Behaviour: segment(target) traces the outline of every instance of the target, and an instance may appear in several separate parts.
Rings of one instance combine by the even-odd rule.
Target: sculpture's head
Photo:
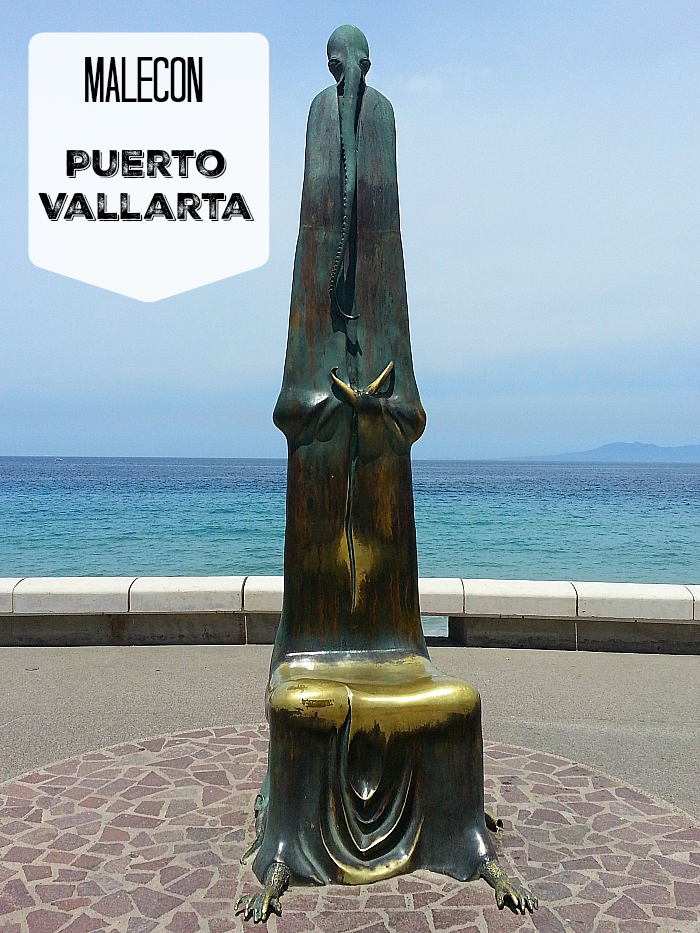
[[[365,77],[370,68],[369,49],[366,37],[356,26],[344,25],[337,28],[330,37],[327,44],[328,66],[335,80],[339,98],[340,140],[344,171],[343,209],[342,232],[330,281],[330,297],[332,306],[346,319],[353,319],[350,307],[345,307],[350,301],[341,295],[341,270],[346,250],[354,201],[357,172],[357,144],[356,135]]]
[[[356,97],[358,90],[364,83],[365,77],[370,68],[369,49],[366,37],[357,27],[350,25],[344,25],[337,28],[330,37],[327,44],[328,66],[336,82],[340,93],[345,96],[352,95]]]

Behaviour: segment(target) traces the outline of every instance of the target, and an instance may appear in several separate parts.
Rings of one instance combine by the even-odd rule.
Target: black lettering
[[[170,95],[172,100],[176,102],[180,102],[184,101],[186,94],[186,79],[185,81],[186,66],[184,58],[180,57],[176,57],[172,59],[170,64],[171,70]],[[176,97],[175,90],[175,63],[177,62],[181,65],[180,72],[181,84],[180,82],[181,95]]]
[[[48,217],[49,221],[57,221],[59,218],[67,197],[67,193],[59,193],[53,205],[51,203],[50,197],[45,193],[40,193],[39,195]]]
[[[146,211],[143,220],[150,221],[155,217],[163,217],[169,221],[175,221],[175,217],[167,199],[163,193],[155,193],[152,198]]]
[[[95,174],[101,177],[112,177],[117,173],[119,165],[119,156],[117,150],[110,150],[110,157],[109,168],[105,169],[101,168],[101,154],[100,150],[93,150],[92,157],[92,164]]]
[[[195,220],[199,222],[203,219],[198,215],[197,211],[201,206],[201,200],[195,193],[178,193],[178,200],[177,212],[179,220],[187,220],[187,213]]]
[[[67,176],[72,178],[76,177],[76,171],[87,169],[90,165],[90,158],[88,154],[85,150],[67,150],[66,156],[67,164]]]
[[[137,92],[138,102],[153,102],[151,97],[146,98],[142,96],[142,83],[147,82],[151,82],[154,78],[143,76],[141,68],[142,62],[147,61],[152,61],[152,57],[143,57],[139,56],[137,59]]]
[[[136,98],[128,98],[126,95],[126,60],[124,56],[122,56],[121,65],[122,87],[122,102],[136,102]]]
[[[238,193],[232,193],[222,215],[222,220],[227,221],[234,217],[240,216],[247,221],[252,221],[253,217],[242,194]]]
[[[164,63],[166,68],[170,67],[167,59],[163,57],[157,57],[154,61],[154,100],[158,102],[163,102],[168,100],[169,95],[167,89],[162,97],[158,95],[158,63]]]
[[[160,172],[163,176],[168,178],[172,177],[168,169],[171,162],[171,157],[165,150],[147,150],[147,157],[146,161],[148,177],[156,177],[157,172]]]
[[[226,169],[226,161],[222,153],[217,150],[209,149],[199,153],[196,160],[197,170],[203,175],[207,177],[218,177],[224,173]],[[205,163],[208,158],[213,158],[217,161],[214,169],[207,169]]]
[[[98,193],[97,198],[97,219],[100,221],[119,221],[119,215],[115,212],[107,212],[106,194],[102,193]]]
[[[108,103],[113,92],[117,102],[120,102],[120,98],[119,85],[115,61],[114,57],[111,57],[110,62],[105,99]]]
[[[179,161],[179,176],[182,178],[188,178],[188,159],[194,158],[196,154],[194,150],[172,150],[172,155],[178,157]]]
[[[213,221],[218,221],[218,202],[225,200],[226,197],[224,193],[202,193],[202,199],[209,202],[209,219]]]
[[[97,102],[98,93],[100,102],[104,102],[104,58],[101,56],[97,58],[96,71],[93,73],[92,57],[85,56],[85,102],[89,102],[89,94],[93,102]]]
[[[144,171],[142,162],[144,154],[142,150],[122,150],[122,176],[131,178],[144,177]]]
[[[74,194],[71,200],[64,216],[64,220],[71,221],[76,217],[85,219],[89,221],[94,221],[95,217],[86,198],[81,192]]]
[[[123,221],[142,221],[142,215],[137,212],[130,212],[129,196],[128,193],[121,193],[120,197],[121,219]]]
[[[203,71],[202,57],[199,57],[198,64],[198,75],[195,69],[195,63],[193,57],[188,57],[188,89],[187,96],[188,102],[192,102],[192,90],[194,86],[195,95],[197,102],[202,102],[202,69]]]

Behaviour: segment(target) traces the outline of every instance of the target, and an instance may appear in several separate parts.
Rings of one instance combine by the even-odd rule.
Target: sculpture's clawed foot
[[[281,916],[280,897],[287,888],[290,878],[290,872],[287,866],[281,861],[273,861],[266,873],[262,891],[253,895],[242,894],[235,902],[234,909],[236,914],[242,911],[244,920],[252,919],[256,922],[266,922],[271,911]]]
[[[538,899],[526,889],[509,881],[505,873],[498,863],[496,859],[486,859],[480,868],[480,874],[488,883],[494,889],[498,908],[503,909],[506,904],[513,910],[525,914],[526,910],[532,912],[538,909]]]

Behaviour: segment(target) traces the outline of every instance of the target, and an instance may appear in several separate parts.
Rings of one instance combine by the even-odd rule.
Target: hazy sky
[[[429,424],[413,455],[421,458],[522,456],[588,448],[618,440],[674,445],[700,443],[700,214],[699,77],[700,8],[695,0],[608,2],[604,0],[489,0],[451,3],[227,2],[107,2],[103,0],[32,0],[11,5],[5,0],[0,34],[3,115],[0,343],[0,454],[196,456],[285,456],[285,441],[270,421],[281,380],[303,168],[305,122],[311,98],[332,81],[325,62],[325,42],[336,25],[351,21],[368,35],[372,64],[368,82],[390,97],[396,113],[401,210],[414,364]],[[33,34],[46,31],[256,31],[265,35],[270,45],[271,257],[262,268],[157,303],[145,304],[35,268],[27,256],[27,43]]]

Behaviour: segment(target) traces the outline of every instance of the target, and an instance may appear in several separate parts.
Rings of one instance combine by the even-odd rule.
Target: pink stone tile
[[[56,909],[70,913],[75,911],[80,908],[89,906],[91,903],[91,899],[86,897],[73,897],[71,898],[52,900],[51,902]]]
[[[652,904],[659,905],[669,904],[671,900],[671,896],[667,886],[661,885],[648,884],[646,885],[640,885],[629,889],[625,892],[639,905],[648,905]]]
[[[70,915],[64,912],[46,909],[40,909],[28,913],[26,920],[29,933],[53,933],[70,920]]]
[[[102,917],[108,918],[119,917],[130,912],[133,908],[133,904],[131,899],[125,891],[119,890],[98,900],[93,906],[93,911]]]
[[[89,916],[85,913],[81,913],[66,927],[60,933],[92,933],[97,930],[103,929],[105,925],[105,921]]]
[[[181,757],[165,758],[159,759],[155,762],[162,770],[175,770],[180,771],[187,770],[194,760],[191,756],[179,756]]]
[[[13,846],[3,857],[3,861],[10,863],[30,864],[34,861],[42,854],[43,850],[35,848],[19,846]]]
[[[353,931],[362,929],[373,923],[382,921],[381,916],[375,912],[345,910],[347,911],[322,911],[314,916],[314,921],[319,929],[327,933],[349,933]]]
[[[163,854],[160,847],[156,847],[156,850],[144,850],[141,854],[141,859],[132,863],[132,867],[137,867],[142,870],[146,869],[156,871],[166,867],[172,862],[173,857],[169,855],[158,859],[158,856]]]
[[[142,917],[133,916],[129,918],[127,929],[127,933],[149,933],[158,926],[158,922]]]
[[[140,742],[139,744],[141,748],[149,751],[156,752],[160,752],[166,742],[166,738],[157,738],[159,739],[148,740]]]
[[[16,783],[12,783],[3,787],[3,795],[7,798],[17,798],[21,800],[33,800],[37,791],[32,787],[26,786],[20,782]]]
[[[225,790],[221,787],[208,785],[203,787],[202,796],[202,803],[203,807],[207,807],[212,804],[227,798],[230,794],[230,790]],[[228,779],[226,779],[226,783],[228,784]]]
[[[143,801],[136,807],[135,812],[141,814],[153,816],[159,816],[165,804],[165,802],[161,799],[155,800]]]
[[[23,868],[23,873],[28,881],[34,881],[51,877],[52,873],[51,867],[47,865],[25,865]],[[0,875],[0,882],[2,879]]]
[[[594,902],[583,902],[579,901],[556,907],[556,912],[564,922],[578,933],[590,933],[594,928],[599,915],[600,909],[599,905]]]
[[[190,911],[176,911],[166,929],[175,933],[195,933],[200,930],[200,921],[196,914]]]
[[[52,903],[56,900],[65,899],[72,896],[75,889],[75,885],[67,883],[63,884],[56,882],[46,884],[36,883],[34,890],[39,899],[43,903]]]
[[[59,882],[77,882],[85,880],[87,876],[87,871],[73,868],[59,868],[57,874],[56,880]]]
[[[187,873],[188,869],[182,866],[168,866],[170,867],[165,867],[160,870],[160,882],[163,887],[167,885],[177,878]]]
[[[673,886],[676,905],[679,907],[700,907],[700,884],[696,883],[680,881],[675,881]]]
[[[107,749],[107,752],[115,758],[124,757],[128,756],[140,750],[137,745],[125,744],[114,746]]]
[[[648,919],[649,915],[641,908],[627,895],[623,894],[606,909],[605,913],[610,916],[626,920],[638,919],[643,920]]]
[[[94,853],[96,854],[118,856],[124,851],[125,843],[120,842],[108,843],[103,843],[99,842],[90,846],[90,853]]]
[[[380,923],[367,928],[366,933],[370,933],[370,930],[381,930],[382,928],[397,933],[405,931],[405,933],[432,933],[427,916],[423,912],[417,911],[397,910],[393,910],[388,913],[388,923],[384,926]],[[461,930],[469,930],[463,924]]]
[[[95,855],[82,854],[77,858],[73,860],[71,864],[77,867],[91,870],[96,868],[103,864],[103,859]]]
[[[310,933],[316,929],[312,919],[306,913],[294,912],[290,911],[285,907],[281,918],[276,918],[276,924],[278,933]],[[220,920],[210,922],[209,927],[210,933],[219,933],[233,928],[233,922],[223,918]]]
[[[697,921],[698,917],[697,911],[679,908],[670,908],[662,906],[652,906],[652,916],[662,918],[667,918],[671,919]]]
[[[4,906],[0,913],[8,913],[18,909],[36,906],[35,900],[30,894],[27,888],[20,878],[14,878],[7,882],[0,893],[1,902]]]
[[[651,857],[656,861],[665,872],[675,878],[690,880],[700,878],[700,863],[694,864],[684,862],[662,856],[652,855]]]
[[[93,898],[102,896],[105,892],[95,881],[90,880],[82,883],[78,883],[76,890],[77,896],[84,896]]]
[[[151,919],[158,919],[166,913],[178,906],[182,903],[182,899],[174,896],[152,890],[148,888],[140,888],[134,890],[131,895],[137,908],[142,915]]]
[[[185,897],[189,896],[199,890],[208,889],[214,874],[212,871],[201,869],[195,871],[183,878],[173,881],[168,887],[168,893]]]
[[[80,805],[82,808],[99,809],[103,807],[107,801],[108,798],[89,795],[80,799]]]
[[[538,807],[533,812],[530,818],[533,822],[540,823],[551,823],[568,825],[569,822],[564,814],[556,810],[547,808]]]

